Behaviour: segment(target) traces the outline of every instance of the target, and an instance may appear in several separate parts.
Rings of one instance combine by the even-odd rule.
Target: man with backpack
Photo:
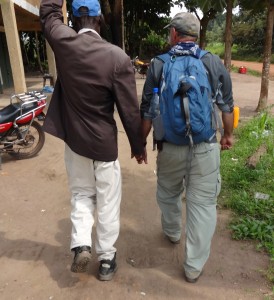
[[[186,201],[186,213],[184,274],[187,282],[196,283],[202,272],[210,253],[211,242],[216,226],[216,205],[221,186],[220,167],[220,147],[222,150],[229,149],[232,145],[233,119],[233,105],[232,86],[230,76],[220,59],[215,55],[200,49],[196,43],[200,29],[200,23],[193,14],[183,12],[176,15],[166,27],[170,30],[169,37],[171,48],[169,52],[156,57],[151,61],[143,91],[141,107],[141,111],[143,134],[147,138],[153,123],[154,135],[154,140],[158,150],[157,165],[157,201],[161,211],[161,219],[163,232],[172,244],[180,243],[182,231],[182,195],[185,189]],[[218,126],[222,133],[219,146],[216,135]],[[153,110],[157,103],[151,103],[159,98],[158,116]],[[218,122],[219,113],[214,110],[216,106],[222,111],[222,121]],[[159,92],[155,96],[158,87]]]

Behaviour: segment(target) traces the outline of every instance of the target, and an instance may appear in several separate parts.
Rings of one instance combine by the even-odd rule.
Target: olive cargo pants
[[[179,146],[168,143],[163,143],[163,149],[158,153],[157,162],[157,201],[162,213],[162,226],[164,233],[173,240],[180,240],[182,231],[182,195],[185,188],[186,195],[186,227],[185,252],[184,267],[186,276],[190,278],[196,278],[202,270],[209,256],[210,252],[211,241],[216,227],[216,205],[221,186],[220,168],[220,148],[218,143],[203,143],[196,145],[192,148],[188,146]]]

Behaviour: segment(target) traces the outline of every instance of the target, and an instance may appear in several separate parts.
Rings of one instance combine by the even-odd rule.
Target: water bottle
[[[159,101],[158,88],[156,87],[154,88],[153,89],[153,95],[151,100],[149,112],[152,117],[153,120],[155,118],[160,114]]]
[[[158,88],[154,88],[153,91],[153,96],[152,96],[150,108],[151,108],[152,124],[154,130],[153,133],[154,141],[162,141],[164,137],[165,133],[164,126],[163,117],[161,113],[160,112],[160,104],[159,99]],[[153,149],[155,149],[155,144],[154,147]]]

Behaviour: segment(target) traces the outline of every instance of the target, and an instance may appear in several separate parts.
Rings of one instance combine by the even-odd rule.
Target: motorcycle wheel
[[[41,126],[38,122],[34,121],[33,121],[26,136],[25,137],[24,141],[18,144],[13,145],[13,150],[12,152],[8,152],[8,154],[18,160],[22,159],[31,158],[37,155],[38,153],[42,148],[45,142],[45,134]],[[23,137],[25,135],[24,132],[27,131],[29,125],[20,125],[19,129]]]

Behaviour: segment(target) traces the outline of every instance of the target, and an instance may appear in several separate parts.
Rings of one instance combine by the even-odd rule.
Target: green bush
[[[144,59],[149,59],[149,60],[153,57],[162,53],[165,52],[167,47],[168,47],[167,40],[167,39],[157,34],[153,31],[151,31],[147,38],[144,38],[141,43],[141,51],[140,56]]]

